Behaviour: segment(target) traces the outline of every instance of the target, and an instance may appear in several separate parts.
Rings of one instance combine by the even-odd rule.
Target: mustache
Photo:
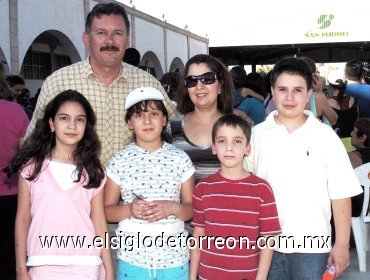
[[[106,45],[108,46],[104,46],[100,48],[100,51],[119,51],[119,48],[115,46],[111,45]]]

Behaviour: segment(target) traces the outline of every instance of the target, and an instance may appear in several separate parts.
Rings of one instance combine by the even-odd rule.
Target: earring
[[[221,95],[221,91],[220,89],[218,94]]]

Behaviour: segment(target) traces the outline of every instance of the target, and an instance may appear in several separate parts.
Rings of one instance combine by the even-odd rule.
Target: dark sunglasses
[[[191,88],[196,86],[199,80],[204,85],[209,85],[215,83],[216,79],[217,81],[217,77],[216,73],[212,72],[208,72],[201,75],[195,76],[187,76],[184,80],[186,89],[187,88]]]

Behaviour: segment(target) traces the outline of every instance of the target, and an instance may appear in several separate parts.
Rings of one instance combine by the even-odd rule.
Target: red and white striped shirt
[[[223,177],[217,172],[201,181],[195,188],[193,198],[194,216],[192,225],[196,227],[203,227],[208,238],[202,240],[200,263],[198,272],[200,279],[255,279],[258,267],[260,250],[255,243],[259,236],[273,236],[281,233],[274,196],[271,188],[267,182],[253,174],[240,180],[230,180]],[[215,243],[213,237],[219,237],[229,241],[227,246],[220,246]]]

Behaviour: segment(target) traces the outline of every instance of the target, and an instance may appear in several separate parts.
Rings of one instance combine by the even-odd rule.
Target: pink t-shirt
[[[72,187],[65,191],[62,190],[55,179],[48,165],[49,161],[45,160],[42,167],[42,171],[34,181],[26,181],[30,192],[31,200],[31,216],[32,220],[28,234],[27,243],[27,257],[50,256],[60,256],[64,257],[83,256],[100,256],[101,249],[97,249],[92,246],[95,235],[94,227],[90,216],[91,212],[91,201],[103,188],[106,178],[102,182],[99,188],[93,188],[87,189],[83,187],[83,176],[81,182],[75,183]],[[33,169],[33,163],[22,169],[21,175],[24,179],[28,177]],[[50,241],[54,235],[54,242],[50,243],[52,246],[41,246],[46,237]],[[58,245],[56,240],[60,241],[62,237],[66,241],[69,236],[68,246]],[[72,243],[75,242],[78,236],[82,243],[77,246]]]
[[[29,123],[28,117],[20,105],[16,103],[0,99],[0,133],[1,137],[0,144],[0,196],[4,196],[13,195],[17,194],[18,189],[17,188],[18,183],[16,174],[9,178],[7,176],[3,171],[4,168],[7,167],[10,161],[15,155],[18,149],[18,143],[19,139],[24,137]]]

